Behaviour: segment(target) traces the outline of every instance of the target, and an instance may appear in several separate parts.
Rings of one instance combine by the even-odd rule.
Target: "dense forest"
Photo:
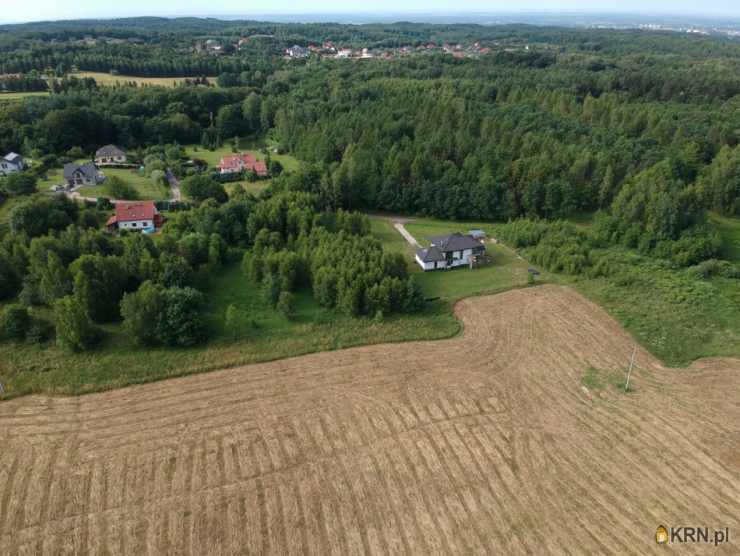
[[[249,277],[262,283],[273,306],[298,282],[311,285],[320,304],[354,316],[415,309],[420,294],[400,263],[369,238],[366,225],[351,214],[357,208],[455,220],[522,221],[509,231],[511,243],[526,247],[543,244],[534,257],[542,266],[571,273],[609,274],[585,249],[590,242],[619,244],[684,268],[717,258],[722,241],[707,224],[707,210],[732,217],[740,214],[740,45],[725,39],[631,31],[589,31],[521,26],[489,27],[470,25],[288,25],[210,20],[145,18],[107,22],[87,21],[0,27],[0,69],[38,87],[38,72],[54,68],[50,94],[0,104],[0,149],[40,158],[114,142],[130,150],[181,144],[217,145],[234,136],[269,136],[302,163],[298,170],[275,177],[259,200],[238,191],[229,199],[221,187],[198,198],[201,207],[180,214],[164,227],[167,241],[154,247],[143,238],[114,244],[92,232],[79,238],[80,209],[55,200],[36,199],[14,214],[0,250],[2,290],[26,303],[56,306],[61,319],[77,315],[69,303],[87,304],[91,332],[106,304],[124,300],[123,319],[136,319],[137,295],[166,302],[169,288],[193,288],[192,307],[197,307],[197,275],[227,261],[229,248],[247,249],[242,266]],[[427,50],[393,59],[345,60],[313,56],[286,60],[283,48],[323,42],[385,50],[434,42],[477,43],[494,51],[482,56],[457,57]],[[596,231],[587,236],[570,227],[551,229],[541,223],[587,211],[596,212]],[[190,51],[190,45],[211,38],[229,45],[246,36],[251,40],[219,57]],[[186,82],[170,88],[129,84],[124,76],[188,77]],[[70,68],[120,74],[121,82],[111,87],[75,77]],[[125,39],[113,44],[49,42],[72,35],[94,34]],[[180,342],[154,330],[141,338],[173,345]],[[88,274],[114,281],[103,288],[85,281]],[[332,255],[341,249],[363,254],[347,261]],[[118,292],[112,298],[91,302],[102,290]]]

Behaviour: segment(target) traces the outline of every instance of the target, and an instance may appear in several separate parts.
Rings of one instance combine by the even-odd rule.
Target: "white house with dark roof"
[[[24,169],[23,159],[21,155],[11,152],[4,156],[0,161],[0,175],[4,176],[16,172],[20,171]]]
[[[126,163],[126,151],[119,147],[111,144],[103,147],[96,152],[96,164],[122,164]]]
[[[458,232],[429,238],[432,244],[430,247],[415,249],[415,260],[424,271],[431,270],[445,270],[469,265],[473,257],[478,255],[485,250],[485,246],[479,241],[468,235],[463,235]]]
[[[64,165],[63,176],[68,185],[72,186],[87,185],[95,185],[103,181],[99,175],[96,165],[92,162],[86,163],[72,163]]]

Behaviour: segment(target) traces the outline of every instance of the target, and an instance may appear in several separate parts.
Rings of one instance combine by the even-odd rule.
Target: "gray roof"
[[[433,244],[432,246],[425,248],[414,249],[414,252],[419,258],[422,262],[427,262],[440,261],[445,259],[444,254],[436,247]]]
[[[16,165],[22,162],[22,156],[13,152],[9,153],[3,157],[4,160],[11,164]]]
[[[482,230],[470,230],[469,232],[468,230],[468,235],[473,237],[480,236],[484,236],[486,235],[484,231]]]
[[[79,176],[87,178],[92,178],[96,172],[96,168],[94,162],[89,162],[85,163],[77,163],[65,164],[63,174],[64,179],[72,179]]]
[[[123,149],[114,145],[110,144],[103,147],[97,151],[96,155],[97,157],[106,156],[119,156],[127,154]]]
[[[467,249],[479,248],[483,247],[482,243],[467,235],[463,235],[459,232],[438,236],[432,236],[429,238],[434,246],[444,252],[457,251]]]

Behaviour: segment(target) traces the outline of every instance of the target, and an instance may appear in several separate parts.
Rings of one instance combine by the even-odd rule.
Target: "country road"
[[[181,201],[180,186],[180,182],[171,171],[172,170],[167,169],[167,175],[170,187],[173,195],[172,200],[175,201]]]

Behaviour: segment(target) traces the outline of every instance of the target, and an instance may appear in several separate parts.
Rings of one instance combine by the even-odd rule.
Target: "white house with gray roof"
[[[126,151],[117,146],[111,144],[103,147],[96,152],[96,164],[122,164],[126,163]]]
[[[86,163],[77,163],[65,164],[63,172],[63,176],[68,185],[72,186],[87,185],[95,185],[104,180],[99,175],[96,165],[92,162]]]
[[[441,269],[445,270],[468,265],[471,257],[476,256],[485,250],[484,244],[468,235],[463,235],[458,232],[429,238],[432,244],[430,247],[415,249],[415,260],[424,271]]]
[[[21,155],[11,152],[3,157],[0,161],[0,175],[4,176],[16,172],[20,171],[24,169],[23,159]]]

